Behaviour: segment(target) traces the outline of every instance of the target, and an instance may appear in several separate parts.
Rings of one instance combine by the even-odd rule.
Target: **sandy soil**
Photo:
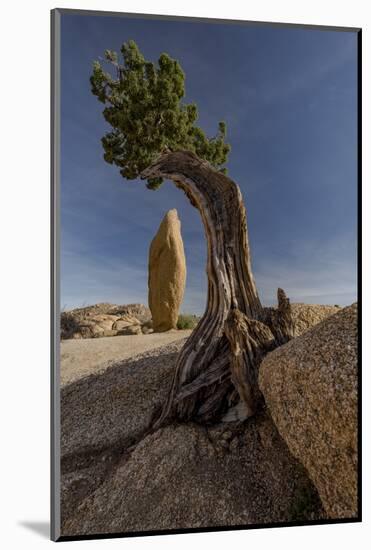
[[[149,428],[166,401],[172,382],[177,358],[184,342],[184,338],[116,363],[101,374],[93,374],[64,386],[61,391],[61,507],[63,535],[78,535],[98,533],[131,532],[233,525],[260,524],[267,522],[309,521],[323,518],[323,511],[319,498],[303,467],[293,458],[270,418],[264,412],[244,423],[201,425],[193,422],[169,425],[148,434]]]
[[[134,357],[147,351],[151,350],[187,337],[191,334],[192,330],[181,330],[162,333],[155,333],[144,335],[130,335],[90,339],[72,340],[65,340],[61,342],[61,366],[60,373],[62,386],[91,374],[96,374],[101,372],[114,363],[123,360]]]

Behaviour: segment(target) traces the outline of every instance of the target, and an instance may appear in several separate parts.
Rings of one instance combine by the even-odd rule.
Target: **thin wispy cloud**
[[[102,302],[107,302],[115,304],[136,303],[148,304],[148,275],[145,266],[133,266],[131,262],[124,259],[108,260],[104,258],[93,257],[65,250],[62,255],[61,262],[62,278],[61,291],[62,295],[61,302],[61,307],[66,310]],[[206,292],[207,284],[205,272],[194,270],[188,275],[185,296],[181,308],[184,313],[202,314],[206,304]]]
[[[255,271],[256,280],[263,302],[267,305],[275,304],[277,287],[283,287],[292,302],[298,302],[349,305],[357,300],[357,290],[356,283],[357,277],[355,249],[355,243],[337,238],[320,241],[313,241],[299,242],[293,239],[288,245],[288,255],[281,257],[269,258],[265,257],[259,264]]]
[[[104,301],[116,303],[147,302],[148,247],[166,211],[176,207],[180,218],[187,261],[187,283],[182,312],[202,313],[206,300],[206,242],[199,213],[173,184],[167,182],[156,192],[148,191],[142,181],[124,181],[116,168],[104,162],[100,139],[108,128],[102,116],[102,106],[90,92],[89,78],[92,64],[107,48],[118,50],[124,41],[134,39],[147,57],[156,60],[163,51],[179,59],[186,73],[186,102],[196,101],[199,109],[199,124],[210,134],[214,133],[219,120],[226,120],[232,149],[228,166],[229,174],[240,186],[246,203],[254,275],[264,304],[276,303],[276,287],[282,286],[293,301],[344,304],[354,302],[356,295],[356,220],[357,152],[356,34],[348,33],[248,26],[209,25],[202,23],[156,21],[106,17],[62,15],[62,81],[61,190],[62,257],[61,306],[72,307]]]
[[[61,288],[61,307],[67,309],[102,302],[121,304],[130,303],[147,303],[147,280],[145,271],[134,267],[124,260],[108,261],[102,258],[94,258],[68,251],[64,251],[61,260],[62,277]]]

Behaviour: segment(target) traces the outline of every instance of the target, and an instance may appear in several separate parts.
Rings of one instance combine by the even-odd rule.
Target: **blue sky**
[[[229,175],[240,185],[246,204],[253,270],[262,301],[267,305],[274,303],[277,286],[283,287],[292,301],[348,305],[356,300],[357,160],[357,33],[262,26],[252,26],[75,15],[62,15],[61,132],[61,306],[68,308],[105,301],[114,303],[147,302],[147,265],[149,245],[166,211],[176,207],[181,221],[187,264],[187,282],[182,312],[203,313],[206,297],[206,244],[199,214],[171,182],[167,182],[156,192],[147,190],[143,181],[124,181],[116,167],[104,163],[100,139],[109,128],[102,117],[102,105],[90,92],[89,78],[93,61],[102,56],[105,49],[119,50],[123,42],[134,38],[146,57],[154,61],[165,51],[179,60],[186,74],[186,102],[197,102],[199,110],[199,125],[209,134],[214,134],[219,120],[225,120],[232,149],[228,164]]]

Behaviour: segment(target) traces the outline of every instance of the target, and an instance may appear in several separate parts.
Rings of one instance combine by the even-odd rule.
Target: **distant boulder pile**
[[[145,334],[153,332],[151,316],[150,310],[142,304],[116,305],[103,303],[76,309],[61,314],[61,339],[72,339],[106,337],[120,335],[126,335]]]
[[[61,339],[74,339],[107,337],[119,335],[126,335],[147,334],[157,331],[161,332],[176,328],[181,329],[194,328],[198,320],[196,316],[178,315],[178,305],[175,309],[177,314],[169,313],[168,305],[164,305],[157,309],[153,305],[153,311],[158,313],[157,326],[152,319],[152,313],[150,309],[142,304],[115,305],[108,303],[101,303],[93,305],[75,309],[61,313]],[[298,336],[327,317],[341,310],[340,306],[313,305],[294,303],[292,307],[295,327],[295,336]]]

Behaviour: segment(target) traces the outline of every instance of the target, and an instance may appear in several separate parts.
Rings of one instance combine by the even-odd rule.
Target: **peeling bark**
[[[255,413],[259,400],[259,391],[257,385],[257,374],[260,361],[267,352],[291,338],[293,334],[290,304],[283,291],[278,291],[279,309],[263,308],[259,299],[251,267],[245,207],[239,187],[230,179],[190,152],[186,151],[164,152],[157,161],[142,173],[142,178],[162,177],[173,181],[177,187],[183,190],[190,201],[199,211],[203,222],[207,243],[207,267],[208,289],[206,310],[201,320],[185,344],[178,358],[172,386],[167,402],[155,424],[157,427],[172,418],[185,421],[191,419],[202,422],[210,422],[224,418],[229,421],[234,415],[227,412],[238,407],[238,418],[250,416]]]
[[[257,380],[257,368],[265,354],[275,347],[275,339],[270,329],[265,325],[259,321],[250,319],[238,310],[231,310],[225,324],[225,333],[230,345],[230,362],[231,380],[237,391],[241,400],[245,405],[246,416],[252,416],[256,411],[260,396]]]

